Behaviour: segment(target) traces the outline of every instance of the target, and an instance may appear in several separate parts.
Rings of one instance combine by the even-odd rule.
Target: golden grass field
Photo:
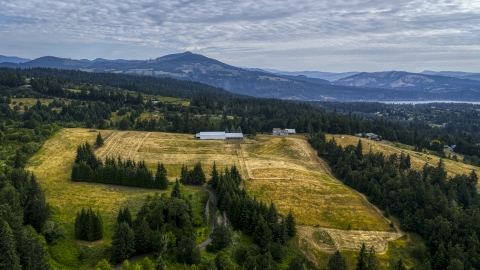
[[[154,170],[158,162],[164,163],[171,181],[180,176],[180,169],[183,164],[191,168],[196,162],[201,162],[204,172],[208,175],[214,162],[220,170],[225,167],[236,164],[245,179],[249,180],[247,184],[247,190],[259,199],[269,203],[273,201],[281,213],[287,214],[290,209],[295,213],[298,223],[313,226],[318,226],[345,229],[350,225],[350,229],[367,230],[377,230],[386,231],[390,229],[387,222],[361,197],[355,192],[330,177],[323,167],[319,165],[318,160],[312,149],[304,138],[300,136],[284,138],[262,135],[255,140],[246,139],[241,145],[225,141],[205,140],[195,140],[193,135],[175,134],[155,132],[116,132],[107,139],[105,145],[96,152],[99,157],[116,156],[128,157],[138,161],[144,160],[148,166]]]
[[[39,182],[46,192],[47,202],[53,207],[53,219],[64,227],[69,237],[58,244],[49,247],[53,265],[61,269],[89,269],[104,256],[103,252],[110,242],[118,210],[122,207],[128,206],[133,214],[138,211],[148,195],[153,195],[157,192],[170,192],[170,190],[163,191],[89,183],[77,183],[70,180],[71,169],[74,161],[77,146],[87,141],[93,145],[98,132],[88,132],[88,129],[63,129],[55,134],[28,162],[26,169],[35,173]],[[93,242],[73,241],[73,226],[76,214],[83,207],[90,207],[101,212],[104,223],[104,235],[103,240]],[[78,257],[80,249],[89,251],[94,258],[91,262],[79,262]],[[206,191],[186,187],[186,192],[194,194],[193,198],[199,198]],[[102,130],[100,134],[104,137],[112,131]]]
[[[143,160],[154,173],[158,162],[163,163],[167,169],[170,182],[180,176],[180,169],[183,164],[191,168],[197,163],[201,161],[204,172],[209,175],[214,161],[220,170],[228,166],[235,164],[246,181],[245,185],[249,193],[268,204],[273,201],[281,214],[285,215],[292,209],[299,225],[299,241],[313,250],[317,259],[333,251],[314,243],[313,231],[327,231],[335,242],[335,248],[356,251],[363,241],[375,246],[378,253],[387,252],[386,245],[402,235],[391,230],[389,223],[380,212],[358,193],[336,180],[325,162],[319,158],[302,135],[283,137],[267,135],[259,135],[254,139],[246,139],[242,141],[231,141],[197,140],[191,135],[155,132],[119,131],[101,130],[102,137],[111,133],[104,145],[96,151],[97,156],[104,158],[108,156],[130,158],[139,161]],[[133,213],[138,210],[147,194],[151,195],[156,192],[152,190],[95,184],[70,182],[70,175],[76,149],[79,144],[88,141],[93,144],[97,134],[86,129],[63,129],[54,135],[28,163],[28,169],[35,172],[42,186],[46,189],[47,199],[54,209],[54,219],[69,227],[69,233],[73,234],[73,223],[76,212],[84,206],[90,206],[106,214],[106,227],[113,226],[118,208],[129,205]],[[52,255],[60,267],[64,267],[73,257],[78,255],[75,250],[68,252],[63,251],[75,244],[71,239],[68,244],[49,247]],[[106,230],[105,240],[92,243],[75,242],[80,246],[85,246],[101,253],[108,244],[113,230]],[[70,269],[80,268],[81,264],[69,265]],[[201,192],[187,187],[189,192]],[[369,148],[364,144],[364,148],[367,152]],[[60,253],[68,255],[55,256]]]
[[[441,159],[437,156],[425,153],[421,153],[410,150],[397,148],[391,145],[391,143],[384,141],[379,142],[361,138],[364,153],[368,153],[371,149],[372,152],[383,152],[386,156],[395,153],[399,156],[403,152],[410,155],[411,159],[411,169],[420,170],[427,163],[436,167],[440,160]],[[470,174],[472,170],[476,170],[480,169],[477,167],[448,159],[443,159],[445,168],[450,176],[454,176],[456,174]],[[360,138],[348,135],[333,135],[326,135],[327,141],[335,137],[335,141],[340,145],[344,146],[351,145],[357,145]]]

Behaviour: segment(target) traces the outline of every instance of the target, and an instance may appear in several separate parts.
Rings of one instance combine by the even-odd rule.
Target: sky
[[[77,59],[145,59],[156,58],[167,54],[188,51],[201,54],[235,66],[265,68],[292,71],[314,70],[331,72],[404,70],[414,72],[433,70],[480,72],[480,0],[419,1],[353,0],[240,0],[104,0],[100,1],[86,0],[0,0],[0,55],[36,58],[47,55]]]

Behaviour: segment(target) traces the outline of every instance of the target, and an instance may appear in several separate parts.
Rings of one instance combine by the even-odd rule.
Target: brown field
[[[421,153],[406,149],[403,149],[392,146],[388,141],[381,141],[379,142],[361,138],[364,153],[368,153],[371,149],[372,152],[383,152],[386,156],[395,153],[399,156],[403,152],[410,155],[411,159],[411,167],[416,170],[420,170],[426,163],[436,167],[440,159],[438,156],[425,153]],[[479,170],[479,168],[468,164],[447,159],[443,159],[445,167],[449,175],[453,176],[456,174],[470,174],[472,170]],[[348,135],[326,135],[328,141],[334,136],[336,142],[344,147],[348,145],[357,145],[360,138]]]

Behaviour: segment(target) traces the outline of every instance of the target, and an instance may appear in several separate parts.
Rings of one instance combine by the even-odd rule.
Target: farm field
[[[403,149],[392,146],[389,142],[384,141],[380,142],[362,138],[363,152],[367,154],[370,150],[374,152],[383,152],[386,156],[395,153],[399,156],[403,152],[410,155],[411,159],[411,167],[416,170],[419,170],[427,163],[433,166],[437,166],[438,162],[440,161],[440,157],[425,153],[421,153],[406,149]],[[447,159],[443,159],[445,168],[450,176],[454,176],[456,174],[470,174],[472,170],[477,170],[480,168],[467,164]],[[335,141],[344,147],[348,145],[357,145],[360,138],[348,135],[334,135],[330,134],[326,135],[327,141],[335,137]]]
[[[259,135],[254,139],[246,139],[242,141],[212,141],[196,140],[192,134],[178,134],[155,132],[121,131],[102,130],[101,134],[105,138],[105,145],[94,152],[102,159],[108,156],[128,158],[138,161],[144,160],[148,167],[155,172],[158,161],[163,163],[167,169],[169,181],[173,181],[180,176],[180,169],[183,164],[191,168],[200,161],[204,171],[209,176],[214,161],[219,170],[235,164],[245,180],[245,187],[250,194],[268,204],[274,201],[280,214],[286,215],[291,209],[294,213],[298,224],[300,245],[314,251],[310,255],[318,259],[323,258],[338,248],[351,255],[350,261],[354,264],[354,257],[362,242],[373,245],[379,254],[384,254],[383,264],[391,258],[386,247],[397,241],[403,246],[408,244],[410,240],[399,240],[403,233],[393,231],[382,214],[359,194],[335,179],[326,163],[319,158],[302,135],[279,137],[268,135]],[[70,174],[77,146],[87,141],[93,144],[97,133],[82,129],[63,129],[46,142],[40,151],[29,160],[28,169],[34,172],[42,186],[46,189],[47,201],[52,205],[54,212],[54,220],[64,226],[71,237],[55,246],[50,246],[50,253],[57,267],[70,269],[87,268],[98,258],[102,257],[110,241],[116,214],[120,207],[129,206],[132,212],[136,212],[147,195],[151,195],[159,191],[88,183],[75,183],[70,181]],[[73,240],[73,223],[76,212],[86,205],[102,211],[106,230],[105,240],[89,243]],[[333,246],[320,243],[317,238],[319,232],[326,232],[333,241]],[[79,253],[93,254],[90,261],[82,262],[78,260]],[[187,192],[192,193],[195,198],[202,196],[202,191],[186,187]]]
[[[170,193],[171,189],[163,191],[98,184],[72,182],[70,178],[71,170],[74,160],[77,146],[87,141],[93,145],[98,132],[88,132],[88,129],[63,129],[55,134],[28,162],[26,169],[34,172],[41,186],[45,189],[47,200],[53,210],[53,220],[64,227],[67,237],[55,245],[48,246],[52,260],[52,265],[60,269],[92,269],[101,258],[106,257],[104,253],[106,248],[110,245],[110,240],[112,235],[117,213],[120,208],[128,206],[133,214],[138,211],[148,195],[153,195],[157,192],[165,192]],[[104,225],[104,236],[102,240],[94,242],[77,241],[73,240],[74,230],[73,226],[76,214],[83,207],[90,207],[101,212]],[[187,193],[192,194],[195,200],[205,195],[206,191],[185,187]],[[104,137],[113,131],[102,130],[100,134]],[[87,257],[82,261],[78,259],[80,255]]]
[[[402,237],[400,233],[393,232],[389,224],[375,208],[357,193],[336,180],[323,160],[319,159],[304,137],[300,135],[291,136],[285,138],[268,135],[259,135],[254,139],[239,141],[196,140],[192,135],[151,132],[116,131],[110,136],[96,153],[101,158],[118,155],[138,161],[144,160],[149,168],[155,170],[158,162],[163,163],[167,169],[169,180],[173,181],[180,176],[180,169],[183,164],[190,167],[201,161],[204,172],[208,175],[214,161],[220,170],[228,166],[235,164],[246,181],[245,185],[249,193],[268,204],[273,201],[281,214],[286,215],[290,209],[294,212],[300,230],[300,238],[312,244],[312,231],[321,229],[329,231],[340,249],[357,251],[363,241],[375,246],[379,253],[385,253],[388,241]],[[332,252],[336,249],[330,250],[310,245],[322,252]]]

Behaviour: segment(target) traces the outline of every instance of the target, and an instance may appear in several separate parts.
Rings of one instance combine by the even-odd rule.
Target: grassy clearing
[[[35,154],[28,162],[27,169],[35,173],[41,185],[46,191],[47,200],[53,210],[53,219],[65,229],[67,237],[56,245],[48,246],[53,261],[52,265],[64,269],[92,269],[100,259],[107,257],[104,250],[109,246],[118,210],[122,207],[128,206],[133,214],[140,209],[147,195],[153,195],[157,192],[163,192],[169,193],[170,189],[166,191],[153,190],[89,183],[76,183],[70,181],[70,174],[76,151],[77,146],[87,141],[93,144],[98,132],[88,132],[88,129],[63,129],[46,142],[40,151]],[[74,241],[74,222],[76,214],[83,207],[90,207],[101,212],[104,223],[104,240],[93,242]],[[203,196],[204,192],[186,186],[186,192],[193,195],[195,208],[202,208],[197,198]],[[101,130],[102,137],[106,135],[112,131]]]
[[[411,147],[402,144],[396,145],[402,147],[400,148],[395,147],[395,144],[385,141],[379,142],[361,138],[363,147],[364,153],[368,153],[369,151],[378,152],[383,152],[386,156],[395,153],[399,156],[403,152],[411,156],[411,167],[416,170],[419,170],[427,163],[433,166],[437,165],[440,159],[438,156],[433,155],[426,153],[421,153],[413,151]],[[443,159],[446,169],[451,177],[457,174],[469,174],[473,170],[479,170],[479,168],[468,164],[447,159]],[[327,135],[327,140],[331,139],[334,136],[337,143],[343,146],[352,145],[357,145],[359,138],[357,137],[346,135]]]
[[[335,243],[341,243],[347,248],[367,238],[385,249],[389,240],[396,238],[387,221],[365,200],[357,193],[333,178],[329,168],[317,156],[304,137],[300,135],[284,138],[267,135],[259,135],[254,139],[235,142],[195,140],[192,135],[150,132],[117,131],[110,136],[103,147],[96,151],[101,158],[108,156],[120,156],[137,160],[144,160],[149,168],[155,172],[157,162],[165,163],[170,181],[179,177],[182,164],[189,166],[201,161],[204,173],[209,174],[214,160],[220,170],[235,163],[243,176],[247,180],[245,184],[248,192],[266,203],[274,202],[279,212],[286,215],[290,209],[294,212],[298,223],[316,231],[327,231]],[[328,252],[313,246],[309,246],[312,250],[306,253],[313,258],[329,258]],[[299,239],[299,246],[305,240],[305,245],[311,245],[311,240],[316,238],[313,234]],[[205,231],[196,231],[200,235],[205,236]],[[350,237],[357,240],[348,242]],[[93,141],[95,134],[89,138]]]

